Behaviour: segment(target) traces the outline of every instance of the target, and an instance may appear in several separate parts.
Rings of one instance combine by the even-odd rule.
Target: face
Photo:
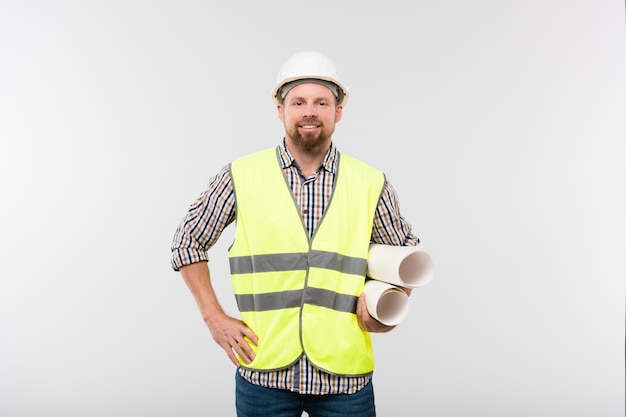
[[[323,85],[312,83],[298,84],[288,92],[282,104],[278,105],[278,114],[285,127],[286,141],[305,150],[325,149],[329,144],[337,122],[341,119],[342,107],[336,105],[335,97],[331,91]]]

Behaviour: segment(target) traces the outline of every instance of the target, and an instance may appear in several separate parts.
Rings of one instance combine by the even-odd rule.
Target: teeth
[[[314,125],[303,125],[302,128],[315,128],[318,126]]]

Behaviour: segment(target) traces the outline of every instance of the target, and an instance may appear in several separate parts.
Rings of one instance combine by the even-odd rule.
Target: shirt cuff
[[[203,261],[208,262],[208,258],[207,251],[198,249],[182,248],[177,249],[172,250],[171,266],[174,271],[179,271],[181,267],[194,263]]]

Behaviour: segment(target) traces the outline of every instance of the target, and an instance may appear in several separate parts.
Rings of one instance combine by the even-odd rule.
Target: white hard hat
[[[316,51],[302,51],[293,55],[284,62],[280,68],[278,73],[276,86],[272,91],[272,98],[275,104],[280,104],[286,93],[283,88],[286,84],[293,83],[289,86],[294,86],[299,83],[310,81],[311,82],[317,82],[330,88],[338,99],[338,104],[344,106],[348,100],[348,88],[340,82],[340,74],[336,65],[328,57],[321,53]]]

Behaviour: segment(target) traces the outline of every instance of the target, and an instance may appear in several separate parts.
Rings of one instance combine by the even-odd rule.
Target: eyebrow
[[[312,101],[316,102],[320,101],[324,101],[331,102],[335,101],[334,98],[330,99],[331,98],[318,97],[317,98],[313,98]],[[295,96],[289,99],[291,100],[288,101],[307,101],[307,98],[306,98],[302,96]]]

